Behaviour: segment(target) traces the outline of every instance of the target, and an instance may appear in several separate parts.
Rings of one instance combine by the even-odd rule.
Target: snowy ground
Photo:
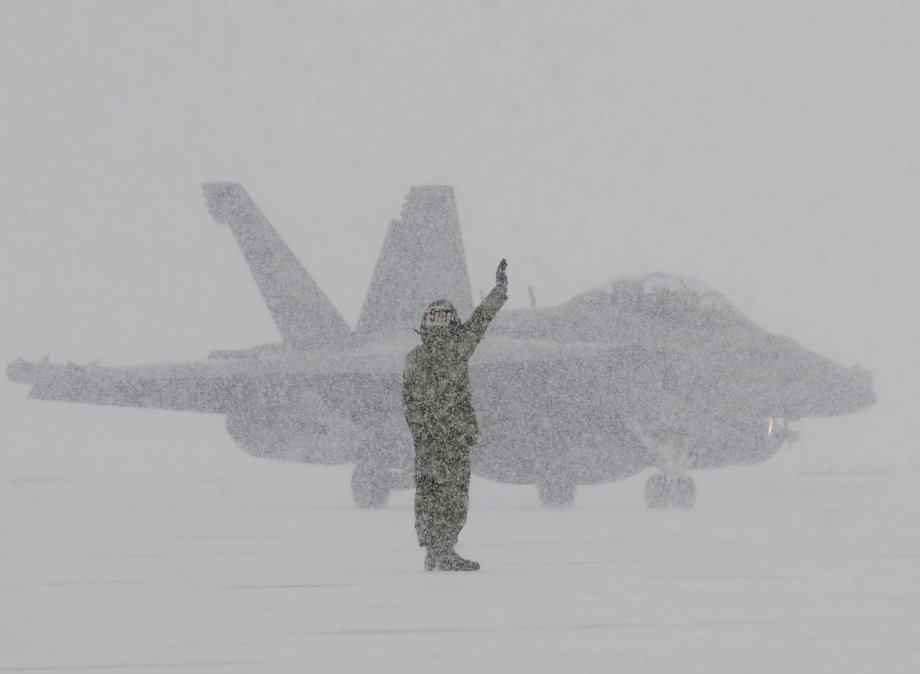
[[[3,471],[0,481],[0,671],[287,672],[701,672],[920,672],[920,476],[915,472],[820,476],[799,474],[801,457],[788,449],[764,466],[698,473],[699,505],[693,512],[649,512],[642,504],[643,475],[620,483],[582,489],[573,509],[550,512],[539,507],[534,489],[473,480],[471,516],[459,550],[484,564],[481,573],[464,575],[425,573],[413,536],[410,492],[398,492],[383,511],[359,511],[350,504],[347,467],[314,467],[254,460],[235,448],[216,417],[24,401],[25,387],[7,386],[1,420]]]

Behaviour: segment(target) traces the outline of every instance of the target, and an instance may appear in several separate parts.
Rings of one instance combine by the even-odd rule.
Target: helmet
[[[420,329],[421,334],[439,335],[448,333],[460,326],[460,322],[454,305],[449,301],[445,299],[440,299],[430,303],[423,316]]]

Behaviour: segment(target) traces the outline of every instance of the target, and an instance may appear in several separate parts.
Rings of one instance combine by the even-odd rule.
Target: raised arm
[[[490,323],[507,299],[507,292],[508,282],[506,273],[507,263],[503,258],[496,273],[496,285],[473,312],[469,320],[462,325],[459,339],[460,347],[466,357],[470,357],[482,339]]]

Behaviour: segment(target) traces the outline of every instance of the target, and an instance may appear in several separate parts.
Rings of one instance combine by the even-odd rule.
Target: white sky
[[[875,373],[881,403],[858,423],[860,439],[909,445],[920,426],[908,417],[917,394],[920,281],[917,273],[920,152],[920,5],[908,2],[591,2],[32,3],[0,1],[0,232],[0,292],[3,320],[0,354],[5,362],[18,356],[128,363],[203,357],[208,350],[273,341],[277,334],[228,232],[211,222],[199,193],[202,181],[231,180],[242,182],[347,319],[354,326],[387,225],[413,183],[447,183],[455,186],[474,292],[489,286],[497,259],[509,258],[513,305],[527,304],[526,284],[533,284],[541,304],[553,304],[620,274],[659,270],[687,274],[721,291],[755,321],[847,365],[860,361]]]

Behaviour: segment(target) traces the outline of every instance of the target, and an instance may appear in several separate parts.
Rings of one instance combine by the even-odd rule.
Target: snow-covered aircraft
[[[787,422],[805,417],[841,415],[864,409],[875,402],[871,374],[859,368],[845,368],[752,324],[720,294],[675,276],[653,274],[643,278],[621,279],[553,306],[524,308],[501,311],[470,364],[481,433],[473,455],[473,473],[499,482],[535,484],[545,505],[570,505],[578,485],[617,481],[651,467],[659,469],[645,484],[649,507],[692,507],[696,489],[687,471],[766,461],[792,435]],[[412,187],[399,218],[390,224],[357,327],[352,330],[239,184],[204,184],[204,193],[214,219],[231,228],[281,334],[282,342],[239,351],[214,351],[205,361],[124,367],[15,361],[7,366],[10,379],[33,384],[30,398],[225,414],[228,433],[253,456],[323,464],[355,463],[351,487],[355,501],[363,507],[382,507],[390,489],[411,487],[413,449],[401,409],[400,380],[405,355],[419,340],[414,332],[428,303],[437,296],[451,298],[462,318],[470,315],[473,305],[453,191],[449,186]]]

